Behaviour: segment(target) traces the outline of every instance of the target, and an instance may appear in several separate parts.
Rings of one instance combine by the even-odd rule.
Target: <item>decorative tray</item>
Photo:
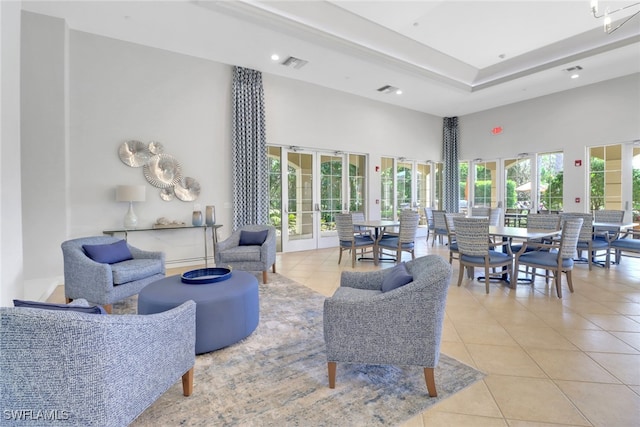
[[[207,284],[226,280],[231,277],[231,269],[227,268],[205,268],[188,271],[181,275],[181,282],[188,284]]]

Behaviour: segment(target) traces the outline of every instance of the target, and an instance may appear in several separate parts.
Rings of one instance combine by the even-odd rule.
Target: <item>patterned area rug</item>
[[[433,405],[481,379],[484,374],[443,354],[435,371],[438,398],[429,398],[421,367],[404,367],[338,364],[336,386],[332,391],[328,384],[322,320],[323,296],[281,275],[269,274],[270,283],[260,286],[260,324],[251,336],[232,346],[196,357],[194,392],[190,397],[183,397],[179,381],[133,422],[132,426],[366,426],[398,425]],[[114,313],[135,313],[137,302],[134,297],[114,305]]]

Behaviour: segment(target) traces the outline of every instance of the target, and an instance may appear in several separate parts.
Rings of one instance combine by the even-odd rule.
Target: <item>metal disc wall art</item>
[[[200,193],[200,183],[192,177],[182,177],[182,167],[179,161],[171,155],[164,153],[164,147],[160,142],[152,141],[147,144],[136,140],[130,140],[121,144],[118,149],[118,153],[122,162],[131,167],[142,167],[144,176],[151,185],[160,189],[159,195],[162,200],[170,201],[176,198],[182,201],[193,201],[197,199]]]
[[[152,156],[147,145],[140,141],[134,140],[129,140],[120,145],[118,152],[120,158],[122,162],[131,167],[140,167],[146,164]]]
[[[169,187],[160,190],[160,198],[165,201],[170,201],[174,199],[174,192],[173,187]]]
[[[148,148],[150,152],[154,155],[160,154],[164,152],[164,148],[162,144],[156,141],[153,141],[149,143]]]
[[[186,201],[192,201],[196,200],[200,193],[200,184],[193,178],[189,177],[185,177],[176,184],[173,189],[176,196],[179,200]]]
[[[182,177],[181,165],[173,156],[163,153],[161,153],[152,157],[143,167],[143,173],[149,183],[158,188],[166,188],[174,186]]]

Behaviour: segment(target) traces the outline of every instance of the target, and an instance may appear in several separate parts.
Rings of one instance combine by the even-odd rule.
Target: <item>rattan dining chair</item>
[[[445,210],[432,210],[433,216],[434,226],[433,233],[432,248],[434,245],[437,238],[441,245],[443,242],[443,237],[448,235],[446,225],[446,220],[445,216],[446,212]]]
[[[336,227],[338,232],[340,253],[338,264],[341,264],[342,255],[345,250],[351,251],[352,267],[355,267],[356,255],[356,249],[362,249],[361,254],[365,253],[367,249],[371,249],[369,252],[373,253],[375,248],[375,241],[368,235],[359,236],[354,234],[353,218],[351,213],[338,213],[335,215]],[[377,265],[377,257],[374,256],[374,264]]]
[[[561,227],[564,228],[564,223],[567,219],[576,218],[582,218],[583,220],[582,226],[578,240],[577,247],[578,260],[588,263],[589,270],[592,270],[592,266],[597,255],[598,251],[605,251],[605,256],[607,256],[606,262],[608,265],[609,245],[609,241],[606,239],[596,239],[593,228],[593,218],[592,214],[588,213],[569,212],[561,214]],[[587,252],[587,256],[586,261],[581,255],[583,250]]]
[[[449,263],[452,264],[453,259],[458,259],[459,253],[455,235],[455,227],[453,219],[457,217],[463,217],[467,216],[463,213],[448,213],[445,214],[448,244],[449,250]]]
[[[548,284],[549,278],[548,271],[553,272],[556,289],[557,297],[562,299],[562,292],[561,279],[563,271],[566,274],[568,287],[570,292],[574,292],[571,273],[574,265],[574,257],[579,238],[580,231],[583,227],[583,219],[578,217],[566,217],[562,226],[562,233],[560,238],[546,243],[541,243],[535,244],[538,248],[546,250],[538,250],[516,254],[515,258],[514,275],[519,274],[519,265],[524,265],[531,268],[532,279],[531,282],[533,287],[536,276],[543,276]],[[544,269],[546,273],[542,274],[536,273],[536,269]]]
[[[383,235],[379,240],[377,246],[381,257],[384,249],[388,250],[395,251],[396,264],[401,262],[402,252],[410,252],[412,259],[415,259],[415,237],[419,221],[419,213],[411,210],[403,210],[400,215],[400,222],[398,234],[389,236]]]
[[[509,277],[512,277],[513,256],[509,253],[490,250],[489,217],[454,217],[453,220],[455,228],[456,240],[458,245],[460,269],[459,268],[458,286],[460,286],[463,278],[465,267],[469,270],[470,276],[475,266],[484,268],[484,278],[487,295],[489,292],[491,278],[502,278],[503,272],[497,273],[492,273],[491,270],[501,267],[508,270]],[[502,242],[506,245],[509,242]]]

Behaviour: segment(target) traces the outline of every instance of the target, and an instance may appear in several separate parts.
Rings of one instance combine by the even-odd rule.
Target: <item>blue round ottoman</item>
[[[251,334],[257,327],[259,320],[259,304],[258,281],[254,275],[242,271],[233,271],[230,278],[223,281],[206,284],[184,284],[179,275],[168,277],[152,283],[141,290],[138,296],[138,314],[151,314],[165,311],[175,307],[188,300],[196,301],[196,337],[195,350],[196,354],[200,354],[223,348],[241,340]]]

